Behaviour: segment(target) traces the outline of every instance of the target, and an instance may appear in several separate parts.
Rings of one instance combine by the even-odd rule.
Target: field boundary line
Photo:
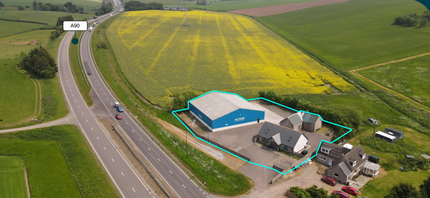
[[[72,168],[71,167],[67,157],[64,152],[60,143],[57,138],[56,140],[59,146],[64,157],[65,158],[69,168],[71,171],[73,175],[74,179],[77,184],[80,191],[82,197],[85,197],[83,193],[79,183],[77,179],[76,178],[75,174]]]
[[[430,111],[430,108],[411,98],[404,95],[389,88],[377,83],[374,81],[358,73],[358,71],[369,69],[375,67],[401,62],[409,60],[414,59],[428,55],[430,55],[430,52],[426,52],[428,53],[425,53],[413,56],[408,57],[401,59],[393,60],[378,64],[368,66],[361,68],[350,70],[350,73],[354,75],[362,78],[368,81],[377,86],[395,94],[423,108],[428,111]]]

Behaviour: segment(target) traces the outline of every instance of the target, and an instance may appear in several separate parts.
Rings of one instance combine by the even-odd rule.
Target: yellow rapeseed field
[[[136,11],[123,13],[112,23],[107,32],[107,36],[112,46],[117,59],[124,74],[138,91],[152,102],[161,105],[165,105],[170,95],[189,91],[201,93],[212,90],[235,92],[245,97],[255,97],[259,91],[275,90],[278,94],[317,94],[330,92],[331,88],[324,84],[330,84],[343,92],[356,91],[353,86],[303,53],[285,40],[249,17],[228,13],[201,11],[191,11],[187,12],[175,11]],[[185,26],[185,14],[188,21],[189,26]]]

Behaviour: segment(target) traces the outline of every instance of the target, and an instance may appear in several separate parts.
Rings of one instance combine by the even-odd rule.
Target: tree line
[[[422,15],[418,15],[417,13],[412,14],[408,14],[398,17],[394,20],[394,25],[399,25],[407,27],[413,27],[417,26],[420,27],[424,27],[428,26],[430,19],[430,13],[427,9]]]
[[[151,2],[153,3],[144,3],[137,1],[128,1],[130,2],[126,2],[124,6],[124,10],[127,11],[145,10],[163,10],[164,8],[163,4],[161,3]]]
[[[49,53],[46,49],[41,46],[38,48],[36,48],[30,51],[29,55],[25,55],[25,53],[21,53],[21,57],[23,57],[22,61],[18,65],[19,67],[27,70],[38,77],[47,79],[54,78],[58,69],[57,65],[54,59]]]
[[[51,32],[50,40],[51,39],[53,40],[59,37],[64,31],[62,26],[64,21],[74,21],[73,17],[71,16],[73,15],[68,15],[60,17],[57,20],[56,26],[55,30]]]
[[[112,11],[113,11],[113,6],[111,2],[107,0],[103,0],[101,8],[99,8],[97,12],[94,14],[98,16],[101,15],[108,13]]]
[[[430,175],[428,178],[424,180],[422,184],[421,183],[417,190],[416,186],[415,188],[412,184],[407,182],[400,182],[392,187],[389,194],[384,196],[384,198],[430,198]]]
[[[297,110],[301,110],[313,113],[318,114],[325,120],[351,128],[357,131],[362,122],[362,116],[360,112],[356,110],[352,109],[345,109],[341,111],[325,108],[313,105],[307,102],[301,101],[295,98],[287,97],[282,97],[278,95],[273,91],[263,92],[265,91],[260,91],[259,96],[273,101],[292,108]],[[333,135],[333,139],[338,137],[342,135],[348,131],[348,130],[342,127],[337,126],[333,126],[335,130]],[[356,134],[352,132],[345,135],[350,138]]]
[[[49,11],[58,11],[75,13],[79,13],[84,14],[84,8],[76,5],[71,2],[68,2],[64,4],[54,4],[48,3],[44,4],[41,2],[36,2],[36,0],[33,3],[33,8],[34,10]]]

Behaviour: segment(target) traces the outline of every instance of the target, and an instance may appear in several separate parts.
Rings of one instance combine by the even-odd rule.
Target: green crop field
[[[45,26],[45,25],[40,24],[24,23],[19,23],[15,22],[5,21],[0,20],[0,27],[2,27],[4,28],[0,28],[0,37],[3,37],[11,35],[18,33],[34,30],[38,29]]]
[[[287,94],[312,93],[319,94],[332,91],[329,84],[344,92],[355,91],[353,86],[303,53],[288,42],[248,17],[234,14],[202,11],[195,11],[187,12],[189,27],[181,25],[184,19],[184,12],[166,11],[140,11],[136,12],[127,12],[118,17],[111,25],[106,33],[122,71],[134,87],[145,97],[155,104],[165,105],[169,100],[169,95],[187,92],[203,92],[213,90],[232,91],[240,94],[245,97],[255,97],[258,91],[271,88],[281,94]]]
[[[40,12],[35,11],[32,9],[28,9],[24,11],[12,10],[1,12],[0,13],[0,18],[7,19],[32,21],[44,23],[48,23],[48,25],[56,25],[58,17],[69,15],[73,15],[72,16],[74,20],[78,20],[89,19],[90,16],[94,16],[95,11],[86,11],[89,13],[87,14],[70,13],[64,12],[42,11]],[[35,24],[20,22],[14,22],[15,24],[10,26],[14,29],[19,29],[20,26],[27,27],[32,27],[32,24],[35,28],[39,27],[44,26],[46,25]],[[0,30],[1,31],[6,31],[4,30]]]
[[[25,166],[24,161],[21,157],[7,156],[0,156],[0,197],[5,198],[27,198],[27,190],[25,178]]]
[[[101,5],[102,0],[40,0],[37,1],[46,4],[46,3],[57,4],[64,4],[68,2],[71,2],[79,6],[83,6],[84,8],[91,7],[100,7]],[[4,0],[0,1],[2,2],[7,6],[16,6],[20,5],[25,6],[30,6],[30,9],[32,9],[32,6],[34,1],[32,0]]]
[[[307,51],[333,64],[334,68],[348,70],[350,69],[401,58],[427,52],[429,51],[430,39],[430,28],[408,28],[391,25],[396,17],[411,13],[417,13],[421,15],[426,9],[423,5],[416,1],[406,0],[356,0],[345,3],[322,6],[305,9],[298,12],[292,12],[258,18],[262,23],[288,40],[298,44]]]
[[[0,155],[15,156],[22,157],[25,161],[27,171],[31,197],[38,198],[47,198],[51,197],[55,198],[62,197],[66,198],[87,197],[117,197],[119,195],[104,169],[100,166],[96,160],[96,156],[91,153],[90,148],[81,132],[75,126],[69,125],[60,126],[10,133],[4,133],[0,134]]]
[[[430,69],[429,65],[430,59],[430,55],[422,57],[405,61],[382,66],[375,67],[359,71],[359,73],[368,78],[382,85],[411,98],[429,107],[430,107]]]

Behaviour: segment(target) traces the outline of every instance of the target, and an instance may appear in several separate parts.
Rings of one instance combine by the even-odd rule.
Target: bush
[[[18,10],[25,10],[25,7],[20,5],[19,7],[18,5]]]
[[[4,3],[0,2],[0,7],[5,7]]]
[[[49,54],[47,50],[41,46],[38,48],[34,48],[36,49],[31,50],[27,57],[24,58],[20,63],[20,67],[28,70],[33,73],[42,78],[47,78],[47,79],[55,77],[56,73],[57,71],[58,73],[58,68],[53,57]]]
[[[406,15],[395,18],[393,25],[399,25],[407,27],[414,27],[418,25],[419,23],[420,27],[425,27],[430,19],[430,15],[429,11],[425,11],[420,17],[417,13],[411,14],[406,14]]]

